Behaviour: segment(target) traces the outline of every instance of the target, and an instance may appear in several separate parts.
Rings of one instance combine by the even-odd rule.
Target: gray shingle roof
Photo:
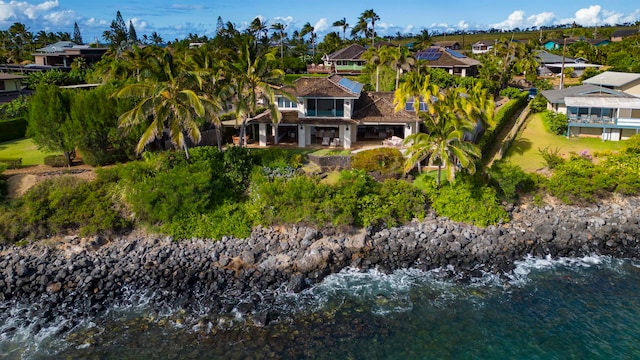
[[[640,74],[636,73],[629,73],[609,71],[604,72],[583,81],[584,84],[591,84],[595,85],[617,87],[621,87],[627,84],[640,80]]]
[[[566,97],[586,96],[590,95],[603,96],[632,97],[634,96],[625,93],[594,85],[589,84],[577,86],[569,87],[564,89],[556,90],[550,90],[542,91],[541,95],[547,99],[551,104],[564,104]]]
[[[360,60],[361,56],[366,50],[366,48],[358,44],[353,44],[328,55],[328,59],[332,61],[339,60]]]

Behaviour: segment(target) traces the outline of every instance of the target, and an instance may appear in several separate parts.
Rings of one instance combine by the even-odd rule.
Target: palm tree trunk
[[[215,125],[216,139],[217,144],[219,152],[220,151],[222,151],[222,139],[221,130],[219,125]]]
[[[379,90],[379,70],[380,66],[377,66],[376,69],[376,92],[380,91]]]
[[[436,188],[439,188],[441,183],[441,171],[442,165],[440,164],[438,164],[437,176],[436,181]]]
[[[397,90],[399,85],[400,69],[397,69],[396,71],[396,75],[395,90]]]
[[[279,129],[278,124],[273,124],[274,128],[274,144],[277,145],[278,145],[279,141],[278,142]]]

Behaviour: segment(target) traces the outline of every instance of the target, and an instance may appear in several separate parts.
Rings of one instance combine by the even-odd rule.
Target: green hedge
[[[0,122],[0,142],[24,138],[26,135],[27,123],[25,119],[19,118]]]
[[[496,125],[492,128],[486,130],[479,144],[483,155],[484,156],[488,155],[491,149],[494,145],[498,136],[504,127],[513,116],[527,105],[527,93],[523,93],[518,97],[511,100],[501,107],[496,113],[494,117],[495,123]]]

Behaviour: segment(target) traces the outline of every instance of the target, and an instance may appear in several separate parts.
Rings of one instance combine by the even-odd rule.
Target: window
[[[278,97],[278,108],[285,109],[297,108],[297,103],[286,98],[282,97]]]
[[[4,90],[6,89],[5,86],[5,81],[0,81],[0,90]]]
[[[321,117],[344,117],[344,99],[308,99],[307,102],[306,112],[306,116],[310,116],[312,117],[316,116]]]
[[[412,100],[411,102],[407,102],[405,105],[405,110],[408,111],[415,111],[414,104],[414,103]],[[427,111],[427,105],[424,101],[420,101],[419,111]]]

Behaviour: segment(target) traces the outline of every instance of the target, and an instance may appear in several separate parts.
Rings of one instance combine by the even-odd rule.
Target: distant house
[[[472,45],[472,53],[475,54],[483,54],[493,50],[494,46],[493,42],[482,41],[478,41]]]
[[[278,129],[279,143],[293,143],[302,148],[313,145],[342,147],[348,149],[358,142],[373,142],[380,146],[383,140],[395,138],[394,146],[399,146],[403,138],[419,130],[419,122],[415,114],[408,111],[394,112],[393,92],[362,92],[362,84],[335,74],[326,78],[312,77],[304,77],[296,80],[293,87],[281,89],[297,100],[293,101],[284,95],[277,95],[278,109],[282,116]],[[259,146],[268,146],[275,134],[270,113],[265,112],[249,121],[249,127],[256,133]]]
[[[362,54],[368,49],[358,44],[352,44],[347,47],[322,57],[323,64],[319,65],[313,64],[307,66],[307,73],[322,73],[355,74],[360,74],[363,70],[366,64],[366,60],[362,58]]]
[[[613,42],[617,42],[621,41],[625,38],[632,36],[635,36],[640,35],[640,27],[637,29],[617,30],[612,33],[611,40]]]
[[[572,69],[572,75],[577,77],[581,76],[585,69],[589,67],[599,69],[602,65],[588,63],[588,60],[584,58],[576,58],[564,57],[564,61],[562,56],[551,53],[544,50],[536,52],[535,57],[539,64],[538,71],[538,76],[544,76],[559,75],[561,72],[563,67],[566,69]]]
[[[69,41],[61,41],[36,50],[33,54],[35,60],[35,64],[41,66],[70,67],[75,58],[83,58],[88,65],[99,61],[108,50],[108,48],[91,47],[88,45],[78,45]]]
[[[585,42],[594,46],[600,46],[609,44],[611,41],[608,39],[590,39],[581,38],[577,39],[566,39],[566,45],[568,46],[580,42]],[[553,40],[549,40],[544,43],[543,46],[546,50],[552,50],[561,49],[565,43],[565,39],[555,39]]]
[[[478,71],[478,67],[481,63],[477,60],[466,56],[456,51],[437,46],[434,46],[418,52],[415,55],[415,59],[420,60],[427,61],[428,66],[435,68],[440,68],[446,70],[451,74],[463,77],[476,75]]]
[[[594,85],[588,84],[574,87],[570,87],[560,90],[548,90],[541,93],[548,102],[548,109],[559,113],[566,114],[568,118],[568,136],[596,136],[606,140],[616,141],[626,139],[640,132],[640,98],[626,93]]]
[[[461,48],[460,43],[456,41],[438,41],[440,42],[435,42],[434,45],[447,49],[452,50],[460,50]]]
[[[21,92],[22,88],[22,80],[26,78],[26,76],[17,75],[5,73],[0,73],[0,95],[14,94]]]
[[[583,81],[583,84],[587,84],[600,86],[615,90],[621,91],[632,95],[640,97],[640,74],[636,73],[629,73],[609,71],[606,71]]]

